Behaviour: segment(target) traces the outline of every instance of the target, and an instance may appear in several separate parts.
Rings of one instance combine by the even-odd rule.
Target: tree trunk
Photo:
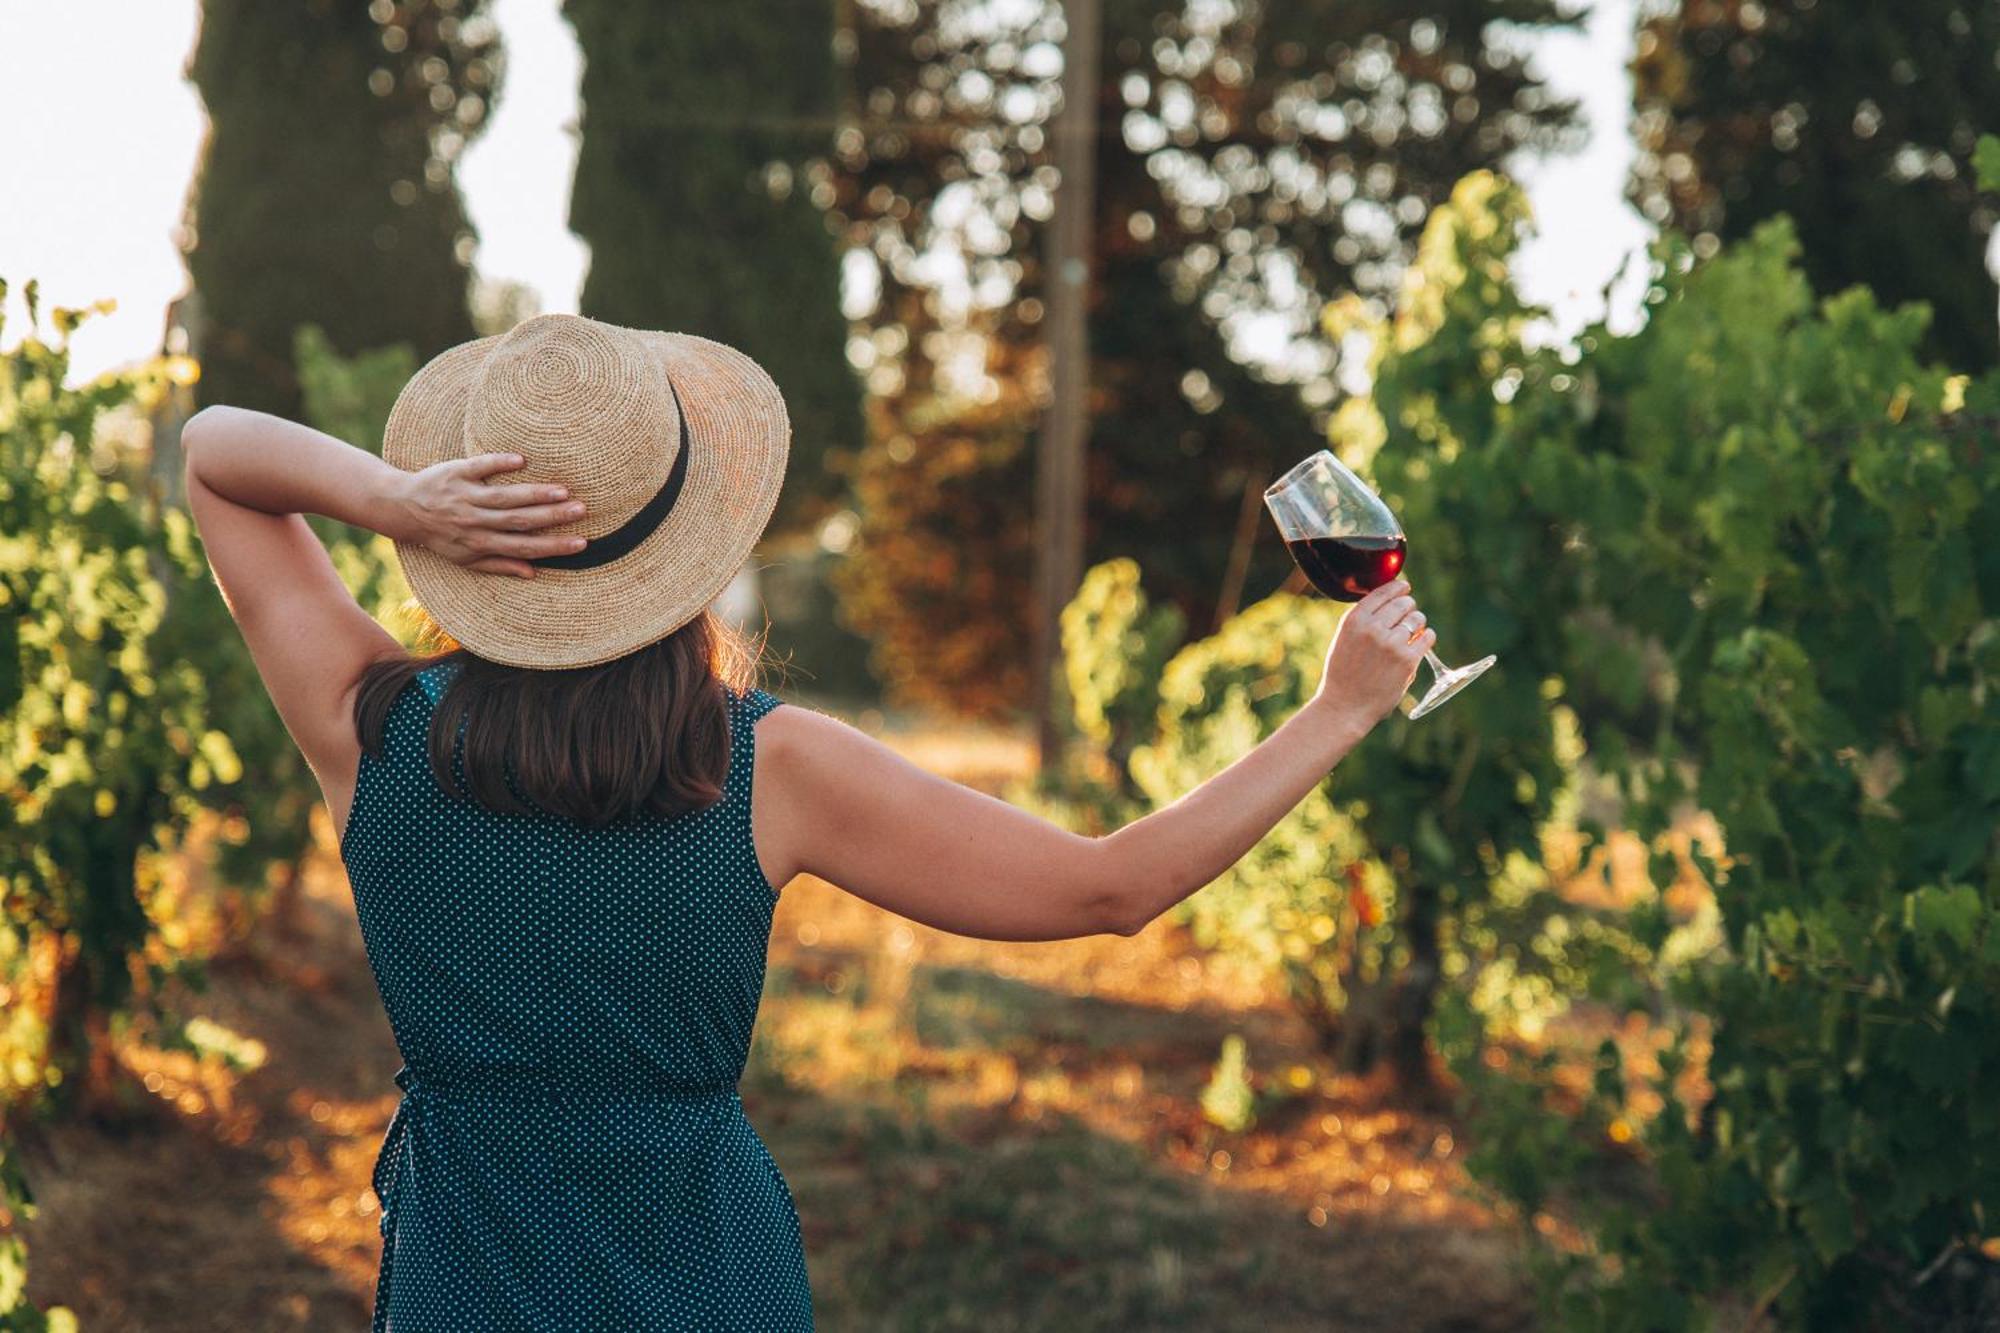
[[[116,1077],[107,1016],[96,998],[100,991],[99,963],[59,936],[55,946],[58,952],[50,1014],[49,1063],[62,1077],[49,1099],[62,1115],[96,1121],[112,1119],[117,1109],[113,1093]]]
[[[1403,929],[1411,951],[1410,962],[1397,978],[1388,1010],[1387,1054],[1405,1088],[1419,1091],[1434,1088],[1435,1080],[1429,1054],[1427,1030],[1442,972],[1441,962],[1439,890],[1433,885],[1417,884],[1410,888]]]
[[[1387,1060],[1403,1087],[1421,1096],[1437,1091],[1438,1081],[1428,1045],[1427,1026],[1435,1006],[1436,990],[1442,975],[1438,891],[1430,886],[1415,886],[1409,892],[1401,926],[1411,950],[1411,962],[1399,973],[1370,980],[1359,975],[1360,948],[1356,947],[1343,966],[1342,984],[1347,996],[1345,1010],[1322,1042],[1341,1071],[1363,1075]]]

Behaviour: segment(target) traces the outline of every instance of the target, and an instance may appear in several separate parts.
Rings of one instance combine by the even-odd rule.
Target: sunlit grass
[[[1301,1024],[1236,974],[1211,977],[1165,924],[1135,938],[1023,945],[970,941],[911,926],[805,876],[785,889],[745,1099],[798,1196],[825,1326],[913,1328],[1422,1328],[1447,1310],[1467,1328],[1527,1326],[1506,1268],[1508,1243],[1466,1197],[1451,1126],[1401,1108],[1381,1085],[1323,1073]],[[1225,1033],[1246,1032],[1261,1111],[1253,1129],[1229,1134],[1206,1121],[1198,1102]],[[1437,1275],[1373,1293],[1353,1290],[1368,1255]],[[1459,1271],[1446,1273],[1423,1258],[1442,1246],[1458,1255]]]
[[[1459,1145],[1448,1123],[1402,1108],[1385,1083],[1330,1074],[1303,1026],[1256,970],[1194,952],[1180,930],[1161,921],[1134,939],[1108,936],[1049,943],[994,943],[947,935],[894,917],[807,875],[783,889],[745,1099],[799,1199],[823,1322],[828,1327],[949,1328],[1526,1328],[1526,1309],[1507,1269],[1510,1243],[1466,1192]],[[1198,1104],[1225,1035],[1244,1034],[1260,1114],[1241,1134],[1211,1125]],[[991,740],[959,753],[945,734],[923,740],[926,766],[994,790],[1025,770],[995,763]],[[1367,1269],[1395,1263],[1402,1276],[1395,1285],[1367,1283]]]

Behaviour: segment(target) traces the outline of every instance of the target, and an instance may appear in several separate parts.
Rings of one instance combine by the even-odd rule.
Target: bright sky
[[[1657,229],[1621,197],[1635,151],[1630,135],[1631,89],[1627,66],[1634,52],[1634,0],[1597,0],[1581,33],[1546,33],[1534,44],[1534,68],[1558,96],[1578,99],[1591,136],[1580,152],[1543,161],[1527,159],[1508,164],[1510,172],[1528,188],[1538,234],[1517,253],[1513,269],[1518,288],[1529,298],[1552,308],[1555,326],[1549,335],[1564,338],[1606,313],[1602,293],[1632,252],[1643,249]],[[1634,263],[1611,293],[1611,327],[1618,332],[1637,327],[1647,280],[1640,265]]]
[[[0,276],[10,284],[0,342],[12,346],[24,332],[23,286],[39,277],[45,323],[48,309],[116,299],[116,313],[91,319],[73,337],[72,383],[151,354],[160,344],[165,307],[185,287],[185,272],[173,239],[205,127],[200,100],[183,75],[197,30],[197,0],[66,0],[62,5],[0,0],[0,122],[11,128],[0,215]],[[588,253],[564,225],[574,158],[578,53],[555,0],[497,0],[493,10],[503,32],[508,70],[495,117],[461,162],[460,181],[480,243],[475,264],[482,275],[527,283],[545,311],[575,311]],[[1517,256],[1517,278],[1526,294],[1555,308],[1557,337],[1601,314],[1600,289],[1653,230],[1620,196],[1632,148],[1626,131],[1632,0],[1600,0],[1586,34],[1543,38],[1535,58],[1559,95],[1581,97],[1593,132],[1584,152],[1562,160],[1510,164],[1533,198],[1540,234]],[[1613,294],[1614,321],[1625,327],[1636,320],[1642,281]]]

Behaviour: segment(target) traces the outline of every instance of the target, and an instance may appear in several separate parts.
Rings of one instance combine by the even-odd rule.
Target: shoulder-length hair
[[[731,753],[729,691],[740,695],[755,687],[762,665],[762,639],[752,640],[710,608],[656,643],[597,666],[558,669],[516,668],[476,656],[430,624],[424,642],[442,650],[377,661],[365,669],[357,690],[354,715],[361,746],[379,756],[394,701],[419,672],[439,663],[460,663],[432,714],[426,746],[431,766],[443,788],[496,811],[556,814],[596,827],[643,812],[667,817],[709,806],[722,797]],[[453,769],[454,748],[462,726],[462,785]]]

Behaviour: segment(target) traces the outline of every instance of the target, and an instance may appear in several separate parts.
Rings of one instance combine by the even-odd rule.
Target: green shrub
[[[55,343],[41,337],[38,283],[25,288],[30,332],[0,356],[0,909],[0,977],[14,995],[34,994],[52,1017],[43,1031],[34,1004],[11,1003],[0,1053],[0,1128],[49,1103],[102,1103],[110,1080],[107,1015],[128,1005],[142,969],[160,981],[170,968],[141,956],[154,927],[145,909],[142,856],[169,843],[214,784],[235,781],[242,767],[229,737],[209,723],[207,684],[198,670],[159,651],[167,609],[203,576],[186,515],[150,503],[145,467],[127,446],[140,409],[183,365],[159,363],[67,388],[69,334],[90,311],[54,309]],[[0,1329],[74,1328],[66,1311],[37,1312],[24,1298],[25,1255],[18,1237],[0,1233]],[[0,1211],[25,1217],[34,1203],[7,1132],[0,1132]],[[43,960],[53,960],[52,977],[38,975]]]
[[[1255,1121],[1255,1094],[1248,1077],[1247,1064],[1247,1044],[1241,1034],[1231,1033],[1224,1037],[1218,1059],[1200,1096],[1200,1105],[1209,1122],[1230,1132],[1239,1132],[1250,1127]]]
[[[1646,325],[1629,335],[1593,326],[1569,349],[1528,347],[1525,333],[1544,312],[1520,302],[1505,275],[1528,213],[1515,188],[1475,174],[1433,215],[1408,292],[1388,322],[1347,303],[1329,312],[1329,332],[1373,337],[1372,391],[1335,414],[1334,446],[1372,478],[1411,536],[1410,575],[1448,661],[1496,651],[1499,667],[1420,723],[1388,719],[1234,868],[1174,910],[1204,945],[1264,962],[1351,1062],[1409,1054],[1427,1032],[1467,1098],[1475,1174],[1530,1221],[1547,1208],[1581,1226],[1589,1245],[1576,1253],[1524,1228],[1550,1318],[1565,1329],[1694,1330],[1770,1317],[1793,1328],[1968,1327],[1994,1316],[1993,1222],[2000,1206],[2000,808],[2000,546],[2000,372],[1972,380],[1917,361],[1926,311],[1881,308],[1863,288],[1814,301],[1783,218],[1703,265],[1671,234],[1652,248]],[[1132,750],[1129,775],[1155,807],[1238,759],[1310,696],[1341,607],[1279,594],[1178,651],[1161,672],[1153,736]],[[1615,820],[1651,851],[1635,900],[1609,908],[1553,883],[1543,846],[1572,823],[1590,848]],[[1566,1012],[1658,1033],[1656,1067],[1628,1066],[1618,1042],[1528,1041]],[[1723,846],[1676,853],[1675,833],[1698,813],[1714,819]]]
[[[1139,565],[1129,558],[1116,558],[1091,568],[1060,618],[1064,673],[1078,731],[1104,751],[1122,775],[1133,748],[1151,733],[1159,703],[1159,679],[1166,661],[1185,638],[1185,616],[1175,604],[1152,607],[1140,585]]]
[[[1558,1081],[1546,1065],[1497,1073],[1460,1042],[1454,1064],[1471,1092],[1483,1146],[1473,1165],[1528,1209],[1557,1199],[1595,1238],[1593,1254],[1543,1251],[1545,1290],[1568,1328],[1698,1329],[1747,1304],[1798,1328],[1949,1327],[1994,1267],[1977,1249],[2000,1206],[2000,845],[2000,717],[1991,705],[2000,659],[2000,562],[1985,535],[2000,530],[2000,374],[1969,382],[1916,360],[1927,315],[1920,305],[1884,311],[1864,288],[1816,302],[1799,271],[1792,228],[1780,218],[1705,265],[1688,263],[1676,237],[1661,246],[1648,324],[1627,338],[1591,329],[1574,367],[1546,354],[1524,357],[1496,443],[1515,452],[1545,522],[1569,525],[1576,580],[1561,698],[1578,712],[1592,763],[1617,781],[1627,823],[1651,838],[1693,808],[1714,816],[1728,849],[1719,860],[1695,853],[1720,909],[1717,947],[1678,954],[1665,946],[1666,914],[1643,902],[1630,928],[1658,983],[1624,1000],[1600,985],[1596,997],[1663,1020],[1669,1039],[1656,1075],[1627,1074],[1611,1047],[1573,1120],[1578,1132],[1644,1168],[1638,1189],[1603,1189],[1604,1156],[1551,1147],[1547,1125]],[[1603,474],[1596,504],[1574,491],[1538,489],[1526,463],[1563,454],[1588,458]],[[1649,869],[1657,893],[1680,871],[1659,853]],[[1541,1095],[1522,1102],[1501,1081],[1523,1082]]]
[[[1365,877],[1370,904],[1394,899],[1380,866],[1367,864],[1369,851],[1356,825],[1323,787],[1317,788],[1211,886],[1174,906],[1169,917],[1187,926],[1199,945],[1250,961],[1280,977],[1293,1005],[1333,1048],[1355,992],[1378,984],[1394,927],[1364,921],[1349,890],[1350,875]],[[1308,699],[1318,684],[1327,645],[1345,607],[1325,601],[1278,593],[1231,618],[1215,635],[1184,646],[1168,663],[1159,680],[1155,738],[1137,747],[1129,763],[1132,779],[1154,808],[1172,803],[1256,745]]]

